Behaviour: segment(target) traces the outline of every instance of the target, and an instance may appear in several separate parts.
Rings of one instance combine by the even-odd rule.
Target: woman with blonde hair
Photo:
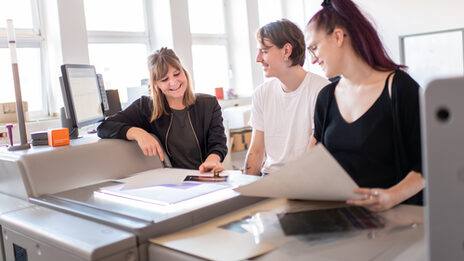
[[[116,138],[136,141],[143,152],[147,156],[154,156],[159,155],[160,159],[164,161],[161,147],[166,151],[173,166],[177,168],[196,169],[205,172],[223,169],[221,163],[227,153],[226,140],[221,109],[215,97],[210,95],[193,93],[191,80],[187,71],[183,66],[173,50],[166,48],[162,48],[149,56],[149,62],[151,97],[143,96],[131,104],[128,108],[105,120],[98,128],[98,136],[102,138]],[[157,136],[159,143],[152,135]]]

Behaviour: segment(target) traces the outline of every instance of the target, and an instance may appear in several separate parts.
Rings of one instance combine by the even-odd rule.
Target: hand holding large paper
[[[268,197],[311,200],[325,200],[344,201],[348,199],[353,199],[362,198],[363,196],[353,192],[358,186],[326,149],[323,145],[319,144],[311,150],[305,153],[298,159],[285,165],[279,170],[251,184],[239,187],[235,190],[243,195],[250,196]]]

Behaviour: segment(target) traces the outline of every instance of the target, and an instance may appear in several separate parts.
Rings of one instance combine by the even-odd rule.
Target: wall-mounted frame
[[[421,87],[425,87],[432,79],[457,76],[464,76],[464,28],[456,29],[400,36],[400,53],[401,63],[409,67],[408,72],[419,84]]]

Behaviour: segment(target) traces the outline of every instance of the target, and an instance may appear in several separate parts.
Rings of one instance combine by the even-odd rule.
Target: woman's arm
[[[422,174],[414,171],[411,171],[406,177],[397,184],[389,189],[375,188],[359,188],[355,190],[355,193],[365,195],[365,199],[359,199],[347,200],[346,204],[350,204],[364,207],[372,211],[383,211],[391,208],[397,205],[413,196],[419,192],[424,188],[425,184]]]
[[[154,156],[159,155],[161,161],[164,161],[164,156],[163,151],[160,145],[156,139],[153,136],[143,129],[138,127],[132,127],[130,128],[129,128],[126,135],[127,140],[134,140],[136,141],[143,152],[145,156]]]
[[[404,166],[405,170],[411,170],[422,173],[422,156],[420,123],[419,86],[409,75],[404,72],[397,72],[393,82],[396,88],[392,89],[392,94],[397,94],[392,96],[392,100],[395,112],[397,113],[398,125],[401,135],[400,144],[405,147],[401,154],[406,166]]]
[[[143,97],[134,102],[126,109],[110,117],[101,123],[97,129],[98,136],[101,138],[110,138],[127,139],[127,131],[132,127],[138,127],[143,129],[148,132],[150,129],[150,120],[151,112],[149,102],[151,102],[150,97]]]
[[[310,150],[315,147],[318,142],[322,140],[324,126],[323,126],[325,122],[326,112],[330,103],[328,101],[332,99],[330,95],[331,95],[330,89],[335,87],[328,85],[321,90],[318,95],[315,106],[314,111],[313,121],[314,121],[313,125],[314,127],[313,132],[310,138],[307,150]]]
[[[151,116],[150,104],[151,100],[149,97],[143,97],[132,103],[129,107],[104,121],[97,129],[99,138],[116,138],[120,139],[133,140],[137,141],[138,145],[146,156],[154,156],[159,155],[161,161],[164,161],[164,157],[163,152],[159,143],[149,132],[150,128],[151,128],[149,119]]]
[[[212,111],[211,122],[210,122],[208,130],[204,130],[207,136],[205,139],[207,143],[207,148],[206,154],[208,155],[204,162],[199,166],[199,170],[201,173],[208,172],[221,171],[224,169],[221,162],[225,157],[227,153],[227,144],[226,146],[227,139],[225,135],[225,130],[223,125],[223,121],[221,108],[215,97],[211,97],[212,106],[206,106],[206,108],[210,108]]]
[[[204,131],[207,133],[207,137],[204,138],[207,140],[207,148],[206,155],[215,154],[220,157],[220,162],[224,159],[227,154],[228,149],[226,144],[227,140],[223,123],[222,113],[221,108],[219,104],[215,98],[212,98],[214,103],[212,107],[212,116],[210,124],[209,129]]]

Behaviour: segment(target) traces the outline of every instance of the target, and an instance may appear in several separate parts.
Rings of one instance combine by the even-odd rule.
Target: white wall
[[[365,12],[369,14],[374,21],[381,37],[387,50],[395,61],[399,63],[400,61],[399,37],[403,35],[430,32],[464,27],[464,1],[462,0],[384,0],[354,0]]]
[[[395,62],[400,63],[400,36],[445,30],[460,28],[464,28],[464,0],[357,0],[353,1],[366,13],[377,29],[387,51]],[[321,8],[320,3],[323,1],[309,0],[304,0],[305,19],[305,23]],[[292,5],[295,6],[298,1],[289,1],[293,5],[287,4],[287,14],[289,19],[297,23],[301,24],[301,15],[296,15],[288,10]],[[305,68],[322,75],[324,74],[318,67],[309,65],[309,60],[306,60]]]

